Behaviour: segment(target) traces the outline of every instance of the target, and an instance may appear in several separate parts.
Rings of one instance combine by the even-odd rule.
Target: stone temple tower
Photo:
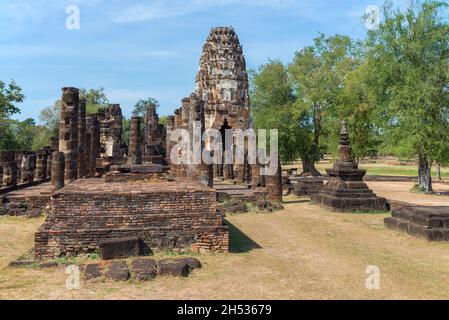
[[[220,130],[226,128],[238,129],[236,128],[246,129],[251,125],[250,114],[250,106],[248,90],[248,79],[245,60],[240,42],[233,28],[227,27],[220,27],[212,29],[203,47],[199,68],[196,78],[196,82],[195,93],[204,101],[205,107],[205,128],[212,128]]]

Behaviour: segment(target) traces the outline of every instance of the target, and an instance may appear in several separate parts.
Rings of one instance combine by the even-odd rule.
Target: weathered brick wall
[[[227,251],[229,239],[228,230],[223,224],[223,217],[217,210],[215,190],[196,184],[166,182],[154,183],[105,183],[102,179],[77,180],[55,193],[52,199],[52,212],[35,235],[35,255],[40,258],[50,258],[64,254],[71,255],[96,251],[100,240],[134,236],[138,236],[152,249],[187,248],[200,251]]]

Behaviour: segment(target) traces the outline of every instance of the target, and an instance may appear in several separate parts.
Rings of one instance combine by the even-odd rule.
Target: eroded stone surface
[[[140,259],[136,259],[131,262],[131,271],[136,280],[142,281],[146,281],[152,279],[156,277],[157,271],[157,264],[155,260],[148,258],[138,258]]]
[[[127,261],[112,261],[107,267],[107,271],[105,272],[105,276],[106,280],[117,281],[126,281],[130,278],[130,274],[128,266],[126,262]]]
[[[86,280],[90,280],[98,278],[102,276],[103,275],[101,267],[98,263],[94,263],[96,264],[88,264],[85,269],[84,276]]]
[[[150,249],[162,249],[185,248],[197,251],[207,251],[220,252],[229,250],[229,230],[223,223],[223,215],[217,211],[216,194],[214,190],[197,183],[188,182],[122,183],[108,183],[101,179],[86,179],[76,181],[54,193],[52,199],[52,211],[35,235],[35,255],[40,258],[52,258],[64,253],[74,254],[87,253],[99,250],[99,241],[104,240],[138,236]]]
[[[387,228],[402,231],[412,236],[427,240],[428,241],[449,241],[449,207],[442,207],[420,206],[408,204],[394,203],[392,210],[392,217],[385,219],[384,223]]]
[[[141,252],[140,247],[140,239],[137,237],[125,237],[127,238],[105,239],[99,241],[100,254],[102,259],[107,260],[139,256]]]
[[[333,168],[325,170],[331,178],[319,193],[312,195],[312,200],[316,203],[332,210],[343,212],[348,211],[358,211],[362,212],[371,211],[385,211],[389,210],[389,204],[385,198],[378,197],[369,188],[363,180],[367,171],[359,169],[352,156],[352,151],[346,126],[346,122],[343,121],[340,136],[340,145],[338,151],[339,157]]]
[[[184,261],[172,259],[164,259],[166,260],[162,260],[158,261],[158,275],[163,276],[188,277],[186,276],[188,276],[190,272],[190,268],[188,264]]]

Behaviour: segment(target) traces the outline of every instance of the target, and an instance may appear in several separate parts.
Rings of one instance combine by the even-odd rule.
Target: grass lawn
[[[404,176],[412,176],[417,177],[418,173],[418,169],[417,166],[409,165],[390,165],[383,162],[381,163],[363,163],[359,165],[359,168],[367,170],[367,175],[381,175]],[[327,169],[334,165],[328,161],[324,161],[317,164],[316,167],[321,173],[325,174]],[[449,168],[441,168],[441,174],[443,178],[449,178]],[[300,162],[295,164],[283,166],[285,168],[297,168],[302,169],[302,165]],[[432,176],[436,179],[436,169],[434,166],[432,169]]]
[[[384,229],[383,220],[388,214],[364,214],[360,215],[332,213],[299,198],[286,198],[285,210],[272,214],[234,214],[227,217],[231,232],[231,253],[199,256],[205,268],[193,272],[188,278],[157,278],[152,281],[140,283],[131,281],[126,283],[82,282],[80,290],[66,290],[65,285],[66,274],[63,267],[42,270],[36,269],[14,269],[7,267],[8,263],[32,247],[34,232],[43,221],[23,218],[0,217],[0,299],[182,299],[385,299],[449,299],[449,243],[429,243],[397,232]],[[381,273],[381,290],[369,290],[365,288],[366,268],[371,265],[379,266]]]

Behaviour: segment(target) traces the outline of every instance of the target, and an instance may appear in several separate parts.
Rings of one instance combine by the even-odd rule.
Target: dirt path
[[[377,195],[390,199],[398,201],[407,202],[419,205],[436,206],[449,206],[449,196],[442,196],[430,195],[415,193],[410,192],[414,184],[413,182],[367,182],[370,188],[372,188]],[[449,185],[446,184],[434,183],[433,187],[435,192],[444,193],[449,193]]]
[[[237,253],[204,256],[200,257],[205,266],[185,279],[161,278],[145,283],[82,283],[81,289],[69,291],[65,287],[66,274],[64,268],[42,270],[30,269],[13,269],[6,267],[7,263],[32,246],[33,232],[42,221],[19,218],[0,218],[0,298],[39,299],[135,299],[139,298],[146,299],[305,299],[400,299],[449,298],[449,243],[429,243],[383,228],[383,215],[358,215],[331,213],[318,207],[296,200],[285,205],[286,209],[274,214],[261,215],[253,214],[233,215],[228,217],[232,231],[232,247]],[[366,268],[370,265],[377,265],[381,271],[381,290],[371,291],[365,288]]]

